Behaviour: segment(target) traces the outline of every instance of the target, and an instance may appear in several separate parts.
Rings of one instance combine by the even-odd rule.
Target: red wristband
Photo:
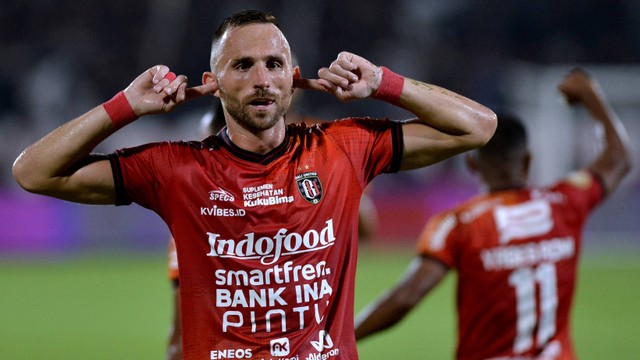
[[[402,94],[404,83],[404,77],[395,73],[389,69],[383,66],[381,67],[382,71],[382,78],[379,87],[373,96],[374,98],[388,102],[394,104],[399,100]]]
[[[119,129],[132,122],[138,118],[124,94],[124,91],[120,91],[111,99],[103,104],[103,106],[110,118],[115,128]]]

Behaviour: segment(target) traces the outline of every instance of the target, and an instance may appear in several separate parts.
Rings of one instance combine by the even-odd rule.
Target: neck
[[[233,122],[229,122],[227,126],[227,134],[232,143],[244,150],[258,154],[264,155],[281,144],[285,137],[286,133],[286,126],[284,121],[280,121],[271,128],[259,131],[252,131],[244,128]]]

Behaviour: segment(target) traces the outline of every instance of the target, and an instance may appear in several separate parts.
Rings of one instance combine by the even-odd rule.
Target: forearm
[[[484,145],[493,135],[497,122],[496,115],[488,108],[470,99],[440,87],[403,77],[384,67],[377,66],[365,59],[352,53],[342,52],[328,68],[318,70],[319,80],[299,80],[295,82],[297,87],[319,90],[332,93],[342,102],[367,97],[371,97],[394,104],[414,114],[424,129],[411,130],[409,136],[418,139],[407,146],[407,134],[405,131],[405,152],[404,157],[409,156],[409,164],[406,168],[424,166],[452,155]],[[420,159],[413,159],[414,155]]]
[[[395,104],[415,114],[417,118],[407,121],[403,127],[404,151],[401,166],[401,170],[408,170],[427,166],[483,145],[493,136],[497,123],[496,115],[489,109],[478,103],[453,92],[434,85],[427,84],[414,80],[406,79],[401,96]]]
[[[490,109],[474,101],[456,93],[438,86],[406,78],[402,93],[397,105],[415,114],[419,121],[445,134],[461,137],[468,143],[470,148],[480,146],[487,142],[492,136],[496,126],[496,116]]]
[[[412,306],[402,306],[402,303],[395,302],[389,294],[367,307],[356,317],[355,326],[355,332],[356,340],[360,340],[380,331],[390,328],[402,320],[409,311],[411,310]]]
[[[319,80],[297,80],[295,86],[303,88],[314,89],[332,93],[341,101],[346,101],[370,97],[389,102],[410,111],[423,123],[445,135],[459,137],[457,147],[475,148],[482,145],[488,141],[494,132],[497,120],[493,111],[478,103],[446,89],[404,77],[384,67],[377,66],[362,57],[346,52],[341,52],[336,60],[327,68],[318,70]]]
[[[28,191],[45,194],[49,191],[61,186],[60,182],[64,182],[89,155],[92,150],[102,141],[116,130],[102,104],[86,113],[62,125],[23,151],[14,163],[13,170],[14,175],[19,184]]]
[[[157,65],[140,74],[125,90],[120,92],[110,100],[61,126],[25,150],[16,161],[14,167],[14,173],[22,186],[30,189],[29,182],[44,182],[45,188],[47,181],[69,175],[69,171],[81,163],[98,144],[117,130],[135,120],[140,116],[170,111],[189,97],[203,96],[213,86],[204,86],[188,89],[185,75],[176,76],[167,66]]]
[[[157,65],[142,73],[123,91],[107,102],[72,120],[56,129],[28,148],[16,159],[13,169],[14,176],[19,184],[27,191],[76,202],[98,204],[111,204],[115,202],[115,187],[111,167],[107,160],[98,161],[89,154],[96,146],[115,131],[141,116],[171,111],[176,106],[188,99],[213,93],[218,86],[213,83],[187,89],[186,76],[169,73],[169,68],[163,65]]]
[[[604,132],[604,147],[597,159],[588,167],[593,171],[597,173],[602,179],[608,193],[614,191],[621,180],[630,171],[631,165],[629,138],[626,129],[614,111],[606,101],[603,94],[597,90],[584,97],[582,101],[583,105],[594,119],[602,125]]]
[[[398,283],[390,290],[365,308],[356,318],[355,327],[356,339],[360,339],[382,330],[389,328],[403,319],[441,280],[445,276],[447,269],[444,265],[436,260],[422,256],[418,256],[412,261],[407,270]]]

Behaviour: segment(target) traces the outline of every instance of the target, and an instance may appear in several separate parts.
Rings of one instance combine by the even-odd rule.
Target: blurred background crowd
[[[266,10],[277,16],[295,54],[304,77],[315,77],[318,69],[329,64],[341,50],[353,52],[404,75],[446,87],[497,110],[507,109],[520,115],[531,129],[534,157],[533,182],[547,183],[590,158],[595,140],[581,135],[591,125],[586,114],[569,109],[554,88],[568,70],[579,64],[599,78],[611,102],[631,133],[635,168],[612,199],[595,214],[588,231],[616,240],[615,245],[638,247],[640,202],[640,47],[640,2],[633,0],[425,0],[273,1],[153,0],[139,1],[15,0],[1,2],[0,11],[0,213],[4,228],[0,235],[0,252],[5,254],[49,252],[164,249],[168,232],[157,216],[136,206],[119,209],[112,207],[89,207],[31,195],[20,190],[11,176],[11,164],[22,149],[58,125],[107,100],[148,67],[160,63],[169,65],[173,71],[187,75],[193,85],[199,84],[202,72],[208,69],[210,37],[215,26],[230,13],[247,8]],[[411,243],[429,216],[477,192],[476,183],[459,157],[426,169],[374,181],[371,193],[379,215],[379,225],[373,241]],[[198,99],[169,114],[139,121],[122,130],[99,147],[99,151],[106,152],[151,141],[197,138],[197,123],[214,99]],[[326,94],[314,93],[301,98],[300,111],[317,118],[326,119],[366,115],[401,119],[408,116],[400,110],[372,99],[342,105]]]

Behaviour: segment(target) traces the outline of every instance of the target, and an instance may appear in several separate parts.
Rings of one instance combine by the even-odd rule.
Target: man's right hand
[[[164,65],[157,65],[150,68],[138,76],[124,91],[126,97],[136,115],[140,116],[161,113],[166,113],[171,111],[178,105],[190,99],[213,93],[217,88],[216,83],[209,83],[194,87],[188,89],[188,78],[184,75],[178,75],[172,82],[167,76],[171,69]]]

